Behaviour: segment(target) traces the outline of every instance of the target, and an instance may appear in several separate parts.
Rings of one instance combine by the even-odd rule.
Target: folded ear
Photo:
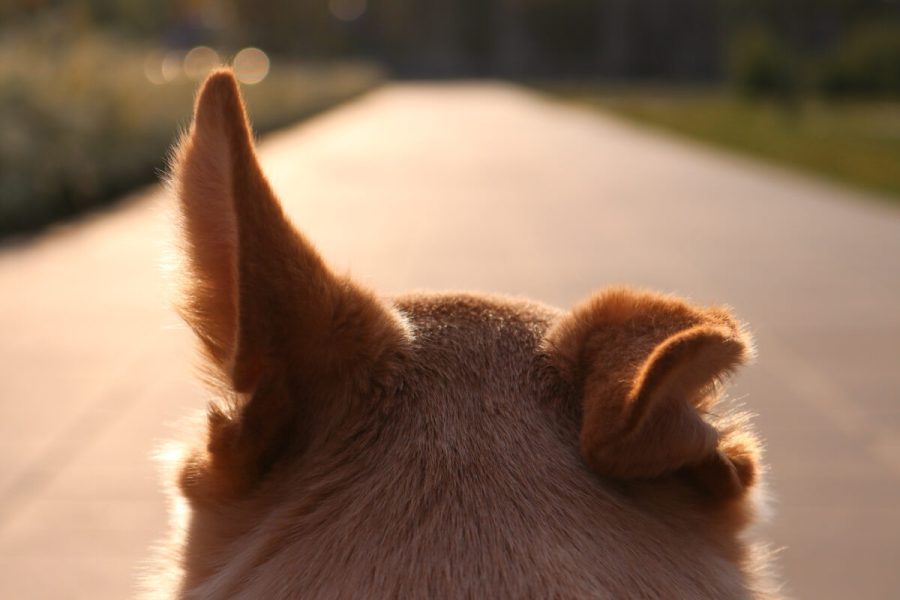
[[[209,449],[221,463],[232,463],[248,470],[265,455],[270,458],[279,431],[296,424],[291,419],[311,420],[317,395],[330,382],[343,384],[367,376],[384,357],[402,344],[406,334],[396,315],[369,292],[332,273],[308,241],[291,226],[261,170],[255,154],[251,131],[237,84],[230,70],[219,70],[208,77],[197,98],[193,123],[175,152],[172,179],[179,202],[185,250],[183,316],[199,337],[219,378],[242,399],[232,416],[215,407],[211,413]]]
[[[752,435],[731,425],[717,426],[708,414],[716,402],[718,383],[751,356],[751,341],[727,311],[720,309],[698,309],[674,298],[622,289],[614,289],[596,296],[576,308],[548,332],[545,342],[549,352],[557,360],[567,378],[575,384],[582,406],[581,452],[586,462],[600,475],[626,479],[653,478],[678,472],[715,497],[730,497],[741,493],[754,482],[758,448]]]

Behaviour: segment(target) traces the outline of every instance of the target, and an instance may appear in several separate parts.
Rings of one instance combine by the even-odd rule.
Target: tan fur
[[[696,308],[678,299],[621,288],[600,293],[568,313],[524,300],[469,294],[415,294],[384,302],[349,280],[336,276],[285,218],[256,161],[252,139],[236,83],[228,70],[212,74],[198,96],[194,123],[177,151],[173,174],[184,222],[186,262],[184,315],[204,345],[223,400],[210,408],[205,436],[180,462],[177,494],[187,502],[185,529],[149,587],[151,596],[190,598],[776,598],[764,578],[765,560],[744,538],[760,473],[759,445],[741,415],[712,417],[720,380],[749,357],[750,339],[726,310]]]

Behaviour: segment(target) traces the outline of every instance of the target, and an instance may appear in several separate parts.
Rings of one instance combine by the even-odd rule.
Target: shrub
[[[753,97],[769,96],[774,97],[788,97],[793,95],[799,87],[799,72],[795,61],[788,51],[769,30],[761,27],[755,27],[739,32],[734,38],[729,48],[727,69],[729,78],[740,93]]]
[[[180,127],[188,123],[196,83],[182,74],[167,84],[152,84],[144,72],[148,60],[160,53],[96,32],[62,33],[52,27],[42,27],[5,36],[0,44],[0,234],[33,229],[54,220],[81,212],[137,185],[153,181],[163,167],[166,153]],[[350,64],[313,67],[293,65],[274,66],[265,80],[245,91],[259,131],[282,126],[371,88],[379,81],[379,71],[371,66]]]
[[[819,83],[821,90],[828,95],[900,95],[900,23],[887,21],[862,24],[853,29],[847,37],[825,63],[820,74]]]

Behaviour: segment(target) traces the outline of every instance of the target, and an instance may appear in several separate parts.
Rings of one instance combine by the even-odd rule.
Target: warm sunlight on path
[[[738,379],[732,394],[761,414],[757,422],[768,444],[776,516],[765,532],[783,549],[781,562],[789,588],[799,599],[890,598],[900,587],[900,350],[900,212],[831,186],[749,163],[553,103],[509,85],[488,84],[394,85],[306,124],[266,139],[263,161],[295,221],[334,263],[387,293],[410,288],[461,288],[524,294],[564,307],[602,285],[624,281],[685,294],[700,302],[728,302],[755,330],[761,358]],[[203,391],[193,382],[191,341],[169,308],[159,263],[168,239],[164,197],[154,188],[111,211],[29,243],[0,249],[0,596],[7,598],[122,598],[130,596],[137,563],[165,530],[164,503],[149,456],[158,441],[174,435],[176,420],[203,404]]]

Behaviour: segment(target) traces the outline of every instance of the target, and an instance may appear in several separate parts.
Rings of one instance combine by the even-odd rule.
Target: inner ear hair
[[[227,68],[211,73],[197,96],[193,123],[174,154],[172,181],[180,212],[185,254],[182,314],[204,346],[210,373],[222,396],[233,400],[224,406],[210,408],[206,449],[195,457],[184,484],[195,491],[203,480],[212,497],[229,491],[251,489],[290,448],[301,448],[347,411],[343,399],[355,396],[346,390],[372,385],[408,344],[408,331],[398,314],[368,290],[348,278],[336,274],[286,216],[257,159],[253,137],[237,81]]]
[[[716,497],[735,497],[754,483],[759,446],[745,428],[723,428],[706,414],[716,406],[721,381],[752,356],[752,344],[747,333],[726,309],[695,307],[677,298],[622,288],[616,288],[597,295],[575,308],[549,331],[544,344],[574,388],[582,408],[580,449],[587,466],[602,476],[623,479],[651,479],[680,472],[693,486]]]

